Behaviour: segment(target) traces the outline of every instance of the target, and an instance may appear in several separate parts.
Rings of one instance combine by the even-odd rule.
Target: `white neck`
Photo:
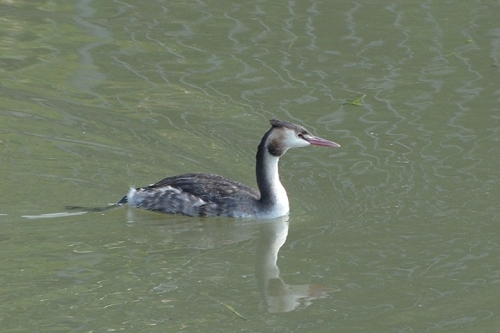
[[[268,153],[262,155],[263,159],[262,163],[257,163],[261,170],[257,170],[257,181],[261,195],[260,202],[264,211],[262,212],[268,217],[279,217],[288,214],[289,210],[289,203],[286,191],[280,181],[278,167],[279,158]]]

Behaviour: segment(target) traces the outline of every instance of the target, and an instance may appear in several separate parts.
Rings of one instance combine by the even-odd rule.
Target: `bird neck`
[[[280,181],[278,168],[279,156],[272,155],[273,147],[269,147],[268,138],[272,129],[264,135],[260,144],[259,144],[256,156],[256,178],[260,196],[259,202],[262,208],[268,211],[283,215],[288,213],[289,207],[288,197],[284,188]]]

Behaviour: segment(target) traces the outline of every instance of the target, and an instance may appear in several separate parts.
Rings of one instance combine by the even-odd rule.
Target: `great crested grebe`
[[[104,209],[120,206],[127,203],[131,206],[148,210],[193,216],[223,216],[241,218],[274,218],[289,214],[289,201],[285,190],[279,179],[278,164],[279,158],[290,148],[307,146],[311,145],[327,147],[341,147],[337,143],[314,136],[302,126],[289,122],[272,119],[270,123],[272,127],[264,135],[258,147],[256,155],[256,176],[258,191],[246,185],[212,174],[191,173],[169,177],[149,186],[131,189],[119,202]]]

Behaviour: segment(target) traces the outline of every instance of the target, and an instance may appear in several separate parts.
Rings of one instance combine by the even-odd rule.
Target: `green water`
[[[493,1],[393,1],[320,1],[174,2],[104,1],[0,2],[0,161],[2,168],[0,206],[0,325],[2,332],[333,332],[496,332],[500,326],[499,302],[500,265],[499,224],[500,109],[499,86],[500,47],[499,4]],[[291,217],[270,221],[187,218],[121,208],[103,213],[65,214],[64,205],[100,206],[120,200],[130,186],[142,186],[181,172],[212,172],[254,186],[254,152],[272,117],[300,123],[318,135],[343,145],[338,149],[305,148],[292,150],[281,159],[281,177],[290,197]]]

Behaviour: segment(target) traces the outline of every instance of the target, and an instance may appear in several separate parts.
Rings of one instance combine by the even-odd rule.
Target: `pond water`
[[[209,332],[213,331],[282,332],[492,332],[500,328],[500,209],[500,30],[497,1],[245,1],[241,2],[165,1],[12,1],[1,1],[0,106],[1,187],[0,206],[0,324],[3,332]],[[118,201],[131,186],[144,186],[171,175],[187,172],[215,173],[254,186],[254,152],[272,117],[305,125],[315,134],[343,145],[337,149],[308,148],[291,150],[281,159],[280,175],[290,197],[291,215],[274,221],[173,216],[122,207],[102,213],[66,212],[65,205],[101,206]]]

